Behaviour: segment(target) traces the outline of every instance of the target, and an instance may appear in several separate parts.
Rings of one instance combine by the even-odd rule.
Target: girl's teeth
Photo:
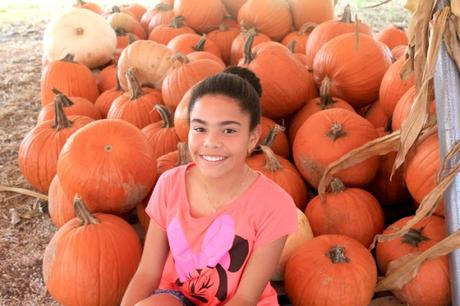
[[[224,159],[223,157],[211,156],[203,156],[203,157],[205,160],[214,162],[215,161],[219,161]]]

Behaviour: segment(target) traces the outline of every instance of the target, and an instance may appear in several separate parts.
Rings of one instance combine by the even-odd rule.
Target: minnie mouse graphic
[[[196,304],[213,304],[222,302],[227,298],[228,292],[228,278],[232,277],[231,273],[235,273],[241,269],[249,253],[249,245],[247,240],[235,234],[234,221],[229,215],[223,214],[215,219],[206,232],[199,252],[193,252],[188,243],[182,227],[177,219],[173,219],[169,224],[167,230],[171,253],[173,257],[178,277],[175,283],[181,287],[184,294],[190,301],[191,305]]]

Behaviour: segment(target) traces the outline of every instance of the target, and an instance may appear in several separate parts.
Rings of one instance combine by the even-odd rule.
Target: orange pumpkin
[[[309,38],[310,34],[317,25],[312,23],[305,23],[298,31],[294,31],[289,33],[282,39],[281,43],[287,47],[294,53],[300,53],[304,54],[305,52],[305,47]],[[291,45],[294,40],[295,44],[293,48],[289,48]]]
[[[313,1],[307,0],[288,0],[289,6],[291,7],[291,11],[294,25],[296,29],[300,29],[302,25],[308,22],[312,22],[318,24],[320,24],[328,20],[332,20],[334,17],[334,0],[317,0]]]
[[[400,59],[392,63],[384,75],[380,86],[379,93],[379,99],[385,112],[388,116],[392,116],[397,103],[402,96],[414,85],[414,78],[413,73],[409,78],[404,81],[401,77],[401,70],[404,64],[405,59]]]
[[[175,16],[171,6],[160,1],[156,6],[152,8],[147,10],[142,16],[140,21],[142,26],[143,26],[147,33],[149,33],[157,26],[161,24],[169,24]]]
[[[231,51],[233,40],[238,36],[240,32],[239,28],[235,27],[230,27],[223,23],[218,27],[219,28],[208,33],[207,36],[209,39],[216,43],[219,48],[221,53],[222,59],[225,63],[230,64],[231,56]]]
[[[102,117],[103,118],[107,118],[107,115],[110,108],[114,100],[120,96],[123,95],[124,92],[121,87],[118,81],[118,77],[116,77],[116,86],[113,88],[105,91],[99,95],[94,104],[98,109]]]
[[[94,120],[86,116],[73,116],[68,119],[64,112],[62,103],[60,99],[56,97],[55,104],[55,116],[54,120],[47,120],[40,123],[27,133],[19,146],[18,159],[19,169],[21,173],[34,188],[42,192],[47,192],[52,180],[56,174],[57,169],[58,157],[65,143],[70,136],[82,127]]]
[[[184,94],[194,85],[208,77],[216,74],[222,71],[226,67],[208,59],[203,59],[190,62],[186,55],[181,54],[177,54],[171,59],[173,68],[166,76],[163,81],[162,88],[162,94],[165,105],[169,107],[172,110],[176,110],[175,109],[181,100]]]
[[[375,235],[381,233],[384,229],[384,215],[379,203],[373,195],[363,189],[357,188],[346,188],[339,179],[334,179],[331,183],[331,192],[327,194],[323,204],[319,196],[314,197],[307,205],[305,213],[309,221],[315,236],[327,234],[338,234],[347,236],[355,239],[368,248],[372,242]]]
[[[328,78],[325,78],[322,83],[320,89],[320,96],[307,101],[293,116],[289,124],[288,134],[290,142],[293,143],[295,138],[296,133],[303,123],[313,114],[322,110],[333,108],[342,108],[350,111],[355,112],[354,108],[350,104],[344,100],[336,97],[332,97],[330,93],[330,82]]]
[[[261,145],[261,149],[264,153],[254,154],[246,160],[247,164],[253,169],[259,171],[272,180],[287,192],[290,194],[299,209],[304,209],[308,201],[308,190],[302,178],[302,177],[293,164],[291,164],[288,160],[276,155],[269,147]]]
[[[131,226],[119,217],[107,214],[99,214],[91,215],[80,201],[76,199],[75,210],[77,217],[68,222],[56,232],[45,250],[43,260],[43,276],[48,291],[55,300],[64,305],[115,305],[119,304],[128,285],[138,266],[142,251],[141,244],[137,234]]]
[[[59,156],[57,171],[62,187],[70,200],[78,193],[85,202],[90,211],[95,211],[119,213],[123,213],[132,209],[150,192],[156,179],[155,157],[145,135],[136,127],[128,122],[117,119],[104,119],[96,121],[82,128],[68,139]]]
[[[88,2],[81,0],[77,0],[73,7],[87,9],[97,14],[101,14],[103,13],[103,9],[97,4],[93,2]]]
[[[52,103],[55,95],[52,91],[53,88],[56,88],[66,95],[69,96],[86,98],[92,102],[95,101],[99,94],[96,79],[89,68],[82,64],[73,61],[73,56],[70,54],[61,60],[49,63],[43,70],[41,76],[41,102],[42,106]]]
[[[216,56],[215,54],[205,51],[197,51],[187,54],[187,58],[191,61],[194,61],[203,59],[212,60],[214,61],[223,67],[225,67],[226,66],[224,62],[221,58]]]
[[[154,109],[155,105],[163,103],[162,102],[161,92],[157,89],[143,90],[135,78],[133,69],[129,69],[127,73],[129,92],[125,93],[114,100],[107,114],[107,118],[112,119],[121,119],[131,123],[140,129],[154,122],[160,121],[161,117],[159,115]]]
[[[347,110],[338,108],[334,108],[315,113],[309,119],[305,121],[297,132],[293,146],[293,155],[295,163],[298,169],[311,186],[317,188],[322,175],[326,167],[331,163],[350,151],[378,137],[378,133],[371,123],[357,114]],[[379,163],[379,157],[375,156],[349,168],[343,170],[335,175],[347,186],[362,186],[372,181],[377,171]]]
[[[169,153],[163,155],[157,158],[157,171],[158,175],[160,175],[168,170],[178,166],[186,164],[190,162],[191,160],[187,144],[183,142],[179,142],[177,146],[178,149]]]
[[[238,12],[241,7],[247,0],[222,0],[222,2],[224,5],[227,11],[232,17],[237,18],[238,14]]]
[[[189,122],[188,108],[189,106],[190,98],[193,87],[186,92],[181,100],[178,105],[174,113],[174,124],[177,134],[179,138],[182,142],[188,142]]]
[[[66,116],[76,115],[85,116],[89,117],[95,120],[101,119],[101,115],[97,107],[92,103],[85,98],[75,97],[68,97],[63,94],[54,88],[53,91],[57,94],[55,98],[60,100],[63,105]],[[55,118],[55,106],[52,104],[48,104],[40,110],[37,121],[38,123]]]
[[[96,78],[99,91],[101,93],[116,86],[116,75],[117,69],[116,64],[112,64],[104,68],[98,73]]]
[[[371,300],[377,279],[377,270],[375,262],[371,254],[362,244],[351,238],[340,235],[321,235],[306,242],[291,255],[287,262],[284,277],[284,286],[287,294],[292,304],[302,306],[307,305],[316,306],[331,305],[354,306],[367,306]]]
[[[167,47],[174,51],[186,54],[196,51],[207,51],[216,55],[221,58],[220,48],[211,40],[208,39],[206,35],[200,35],[192,33],[184,33],[186,34],[181,34],[177,36],[170,40],[170,41],[167,45]]]
[[[143,128],[142,131],[147,138],[152,147],[154,155],[158,157],[173,151],[176,150],[179,139],[175,131],[172,120],[170,111],[164,106],[158,104],[155,105],[155,109],[160,115],[162,119],[161,121],[150,124]]]
[[[71,219],[75,218],[75,213],[72,202],[67,197],[63,190],[59,180],[59,178],[56,174],[50,185],[48,195],[48,209],[51,220],[54,225],[58,228],[62,226]]]
[[[252,46],[254,47],[263,42],[270,41],[272,40],[266,35],[256,30],[255,28],[247,29],[243,27],[240,33],[236,36],[232,42],[231,46],[230,57],[230,65],[236,65],[244,55],[244,47],[250,37],[252,37],[253,43],[252,41]]]
[[[177,16],[168,24],[160,24],[153,28],[148,37],[148,39],[166,45],[174,38],[182,34],[189,33],[195,34],[193,29],[185,25],[183,16]]]
[[[305,46],[305,53],[307,57],[307,66],[312,67],[316,55],[320,48],[326,43],[332,39],[340,35],[348,33],[354,33],[356,29],[355,23],[353,23],[352,18],[351,10],[348,4],[344,9],[343,15],[341,20],[329,20],[322,23],[315,27],[311,32]],[[371,35],[372,32],[370,27],[363,23],[360,23],[358,31],[362,33]]]
[[[130,14],[136,18],[136,20],[140,22],[141,19],[144,14],[146,13],[147,9],[143,6],[137,3],[131,3],[129,4],[124,4],[119,6],[121,12],[129,13]]]
[[[224,16],[224,7],[221,1],[209,0],[175,0],[174,3],[173,9],[176,16],[184,16],[188,26],[199,32],[206,33],[216,29],[223,20]]]
[[[247,42],[244,59],[240,61],[239,65],[247,68],[254,72],[260,80],[263,89],[260,101],[261,103],[262,114],[273,119],[281,118],[293,113],[299,109],[305,101],[318,96],[317,90],[312,77],[305,66],[300,63],[295,57],[286,47],[279,43],[271,42],[264,42],[251,49],[253,36],[250,36]]]
[[[389,127],[391,123],[390,120],[391,116],[388,116],[384,110],[381,102],[379,99],[374,102],[364,107],[359,109],[358,112],[359,113],[370,122],[374,125],[375,128],[381,128],[385,130]]]
[[[397,60],[403,57],[406,51],[407,47],[407,45],[398,45],[391,49],[391,52],[393,56],[394,60]]]
[[[359,33],[349,33],[337,36],[329,41],[319,50],[314,59],[313,70],[315,80],[319,85],[326,76],[331,80],[331,94],[344,99],[356,108],[362,107],[378,99],[380,84],[382,79],[391,62],[391,54],[387,47],[374,40],[370,35]]]
[[[414,279],[398,290],[392,290],[392,293],[401,301],[409,305],[425,306],[434,305],[448,305],[450,301],[450,277],[447,256],[441,256],[436,258],[430,259],[422,263]],[[428,249],[433,246],[438,242],[445,238],[445,223],[443,218],[435,216],[430,216],[423,219],[417,223],[402,237],[383,242],[378,243],[376,249],[376,256],[379,267],[385,273],[389,270],[391,265],[395,265],[399,261],[403,261]],[[394,232],[394,228],[400,228],[414,217],[408,216],[390,225],[384,232],[384,234],[389,234]],[[434,280],[436,280],[436,286],[432,285]]]
[[[275,153],[287,159],[289,158],[289,143],[286,135],[284,131],[285,129],[283,126],[279,125],[275,122],[267,117],[262,116],[260,124],[261,126],[261,133],[258,144],[267,145]]]
[[[388,46],[389,49],[393,49],[395,47],[399,45],[407,45],[408,43],[408,37],[404,29],[400,27],[398,27],[394,25],[390,25],[382,29],[376,34],[375,39],[383,43]]]
[[[238,23],[246,27],[252,28],[253,27],[270,37],[272,39],[280,42],[285,35],[291,31],[292,19],[288,2],[284,0],[247,0],[241,7],[238,13]]]
[[[434,133],[418,144],[417,144],[413,153],[406,162],[406,165],[404,173],[404,178],[409,192],[416,202],[420,204],[423,199],[437,184],[436,176],[441,166],[440,150],[437,132]],[[444,211],[444,205],[442,201],[435,213],[443,215]]]

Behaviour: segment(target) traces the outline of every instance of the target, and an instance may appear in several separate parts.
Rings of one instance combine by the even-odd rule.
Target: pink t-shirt
[[[261,173],[253,183],[238,199],[227,205],[214,214],[198,217],[191,216],[186,187],[186,170],[195,164],[192,163],[166,171],[159,179],[146,209],[147,214],[162,228],[167,232],[170,249],[170,253],[167,259],[160,284],[160,288],[178,290],[194,303],[198,305],[216,305],[223,304],[233,296],[237,288],[248,259],[257,248],[297,230],[296,208],[292,198],[280,187]],[[276,293],[268,283],[257,305],[278,305]]]

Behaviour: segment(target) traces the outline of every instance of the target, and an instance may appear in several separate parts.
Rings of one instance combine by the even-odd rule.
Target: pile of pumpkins
[[[191,88],[205,78],[223,71],[229,65],[239,65],[252,70],[261,81],[262,133],[259,150],[247,159],[248,164],[271,178],[290,194],[298,207],[299,231],[289,237],[273,280],[284,280],[284,287],[293,305],[368,305],[373,296],[378,273],[384,276],[392,262],[428,248],[445,237],[442,209],[414,226],[404,237],[378,244],[374,254],[367,249],[376,234],[387,233],[411,219],[414,208],[436,184],[435,175],[440,164],[438,138],[435,133],[418,145],[405,167],[389,179],[396,152],[380,157],[373,157],[339,173],[330,184],[325,204],[315,194],[324,169],[331,163],[353,149],[399,128],[410,109],[416,93],[413,76],[404,79],[400,77],[408,39],[404,30],[391,25],[375,34],[365,22],[352,21],[350,8],[346,7],[340,19],[335,17],[333,0],[163,0],[153,7],[146,8],[138,4],[123,5],[106,12],[95,3],[79,1],[74,8],[51,22],[45,31],[41,93],[42,108],[36,126],[25,137],[19,148],[20,171],[35,189],[49,194],[49,214],[58,230],[46,249],[43,264],[44,279],[50,294],[63,305],[117,305],[139,262],[142,247],[138,235],[122,217],[136,210],[141,224],[147,229],[148,219],[144,209],[158,176],[167,169],[189,162],[186,145],[188,129],[187,106]],[[412,281],[391,293],[411,305],[447,305],[450,301],[448,264],[445,256],[426,261]]]

